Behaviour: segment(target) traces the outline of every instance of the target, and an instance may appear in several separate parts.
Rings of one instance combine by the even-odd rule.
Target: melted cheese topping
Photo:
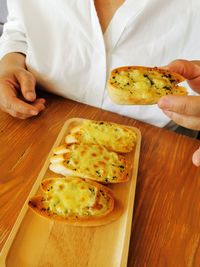
[[[88,175],[88,177],[95,177],[97,180],[106,182],[117,179],[122,176],[123,172],[126,171],[124,161],[114,152],[110,152],[106,150],[103,146],[95,145],[79,144],[74,144],[69,147],[70,153],[66,155],[66,159],[64,163],[66,166],[68,168],[83,174]]]
[[[130,95],[134,95],[134,97],[145,98],[149,99],[153,96],[158,97],[170,94],[185,94],[185,88],[184,88],[176,86],[179,81],[171,76],[173,75],[166,73],[166,74],[155,70],[131,69],[120,71],[115,71],[112,75],[110,81],[112,85],[120,89],[126,90]]]
[[[82,128],[81,126],[81,141],[88,144],[92,143],[95,144],[103,145],[108,148],[115,151],[131,151],[136,141],[136,133],[129,129],[124,127],[120,127],[117,125],[111,123],[99,122],[94,122],[86,121],[83,124]],[[80,133],[77,133],[77,139],[79,139],[78,135],[80,134]],[[76,137],[76,132],[75,135]]]
[[[104,194],[100,191],[94,186],[83,181],[78,180],[75,178],[69,181],[61,179],[57,179],[51,183],[49,187],[45,193],[44,199],[44,203],[45,207],[49,212],[62,216],[76,216],[80,217],[84,216],[98,216],[105,213],[108,208],[108,202]],[[99,197],[97,198],[98,193]]]

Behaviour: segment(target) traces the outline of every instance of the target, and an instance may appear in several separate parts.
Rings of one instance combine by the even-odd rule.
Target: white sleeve
[[[0,59],[7,54],[13,52],[20,52],[24,54],[26,54],[27,48],[26,37],[25,30],[23,26],[22,19],[18,16],[19,12],[17,12],[18,8],[15,6],[18,1],[12,0],[7,0],[8,14],[7,22],[4,24],[3,33],[0,39]]]

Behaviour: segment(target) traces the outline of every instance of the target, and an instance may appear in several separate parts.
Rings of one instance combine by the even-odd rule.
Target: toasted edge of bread
[[[126,105],[147,105],[156,104],[158,101],[162,96],[171,94],[172,95],[187,95],[187,91],[185,87],[179,86],[178,87],[178,83],[182,82],[186,79],[184,77],[177,73],[169,71],[170,70],[155,67],[135,66],[123,66],[125,67],[120,67],[112,70],[108,81],[107,82],[107,87],[108,93],[112,101],[117,104]],[[129,92],[131,90],[119,88],[118,86],[111,82],[113,76],[115,76],[118,72],[123,71],[127,72],[128,70],[155,71],[164,75],[167,75],[171,77],[173,81],[173,84],[171,84],[172,90],[165,90],[167,94],[161,95],[153,95],[153,92],[151,96],[151,97],[146,98],[142,97],[142,90],[140,96],[134,96],[134,94]],[[148,88],[151,89],[151,87]]]

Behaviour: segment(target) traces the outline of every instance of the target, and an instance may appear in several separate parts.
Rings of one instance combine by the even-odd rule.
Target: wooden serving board
[[[48,157],[20,213],[8,239],[2,251],[0,262],[0,267],[69,267],[121,267],[125,267],[127,263],[131,227],[138,166],[141,138],[140,131],[134,127],[128,127],[137,133],[137,142],[134,151],[125,155],[133,164],[132,172],[129,181],[125,183],[112,185],[108,185],[113,191],[117,201],[121,203],[123,207],[123,212],[116,220],[105,225],[84,227],[80,226],[71,226],[64,223],[50,220],[39,216],[28,208],[28,200],[38,192],[42,179],[60,175],[53,174],[48,168],[50,155],[51,157],[53,153],[53,148],[64,142],[64,138],[72,127],[82,122],[83,119],[74,118],[67,121],[60,132],[56,141],[50,152]]]

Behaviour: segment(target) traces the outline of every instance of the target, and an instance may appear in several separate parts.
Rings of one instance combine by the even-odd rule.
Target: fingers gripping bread
[[[105,146],[109,150],[122,153],[130,152],[133,148],[136,142],[137,136],[135,132],[127,127],[124,127],[120,125],[112,123],[99,121],[95,121],[85,120],[82,124],[73,128],[68,136],[66,136],[65,141],[68,144],[77,143],[96,144]]]
[[[51,171],[61,174],[65,176],[67,175],[76,176],[93,180],[105,183],[118,183],[128,181],[131,168],[130,162],[123,157],[114,152],[108,151],[105,147],[97,145],[91,144],[73,144],[71,145],[62,145],[54,150],[54,155],[50,159],[51,163],[49,167]]]
[[[169,95],[187,95],[186,88],[177,85],[179,83],[185,80],[185,78],[178,74],[164,69],[155,68],[138,66],[132,66],[128,67],[123,67],[114,69],[111,73],[107,86],[108,92],[110,97],[112,101],[118,104],[137,105],[144,105],[155,104],[162,96]]]
[[[114,199],[111,191],[106,187],[92,181],[86,181],[82,179],[75,177],[65,177],[63,178],[53,178],[47,179],[42,182],[42,194],[31,198],[29,202],[29,206],[37,213],[48,218],[61,221],[74,223],[78,221],[91,221],[96,220],[109,214],[113,210],[114,206]]]

